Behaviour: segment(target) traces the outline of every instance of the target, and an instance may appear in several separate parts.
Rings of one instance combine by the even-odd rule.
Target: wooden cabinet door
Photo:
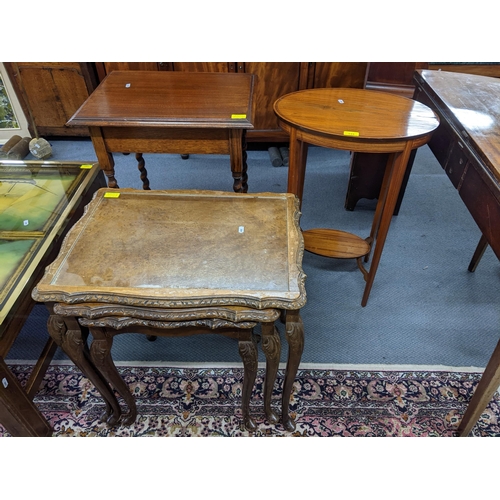
[[[29,123],[30,133],[34,136],[52,136],[56,135],[67,136],[89,136],[88,127],[65,127],[66,123],[84,102],[97,85],[97,80],[91,63],[21,62],[17,63],[4,63]]]
[[[335,87],[354,88],[364,88],[366,81],[369,63],[363,62],[316,62],[309,65],[308,88],[331,88]]]
[[[300,89],[301,75],[301,68],[302,64],[297,62],[247,62],[238,64],[238,72],[242,71],[256,75],[254,91],[255,117],[254,115],[254,130],[247,131],[247,138],[252,141],[288,141],[288,136],[279,127],[277,118],[274,112],[273,107],[274,102],[281,96]]]

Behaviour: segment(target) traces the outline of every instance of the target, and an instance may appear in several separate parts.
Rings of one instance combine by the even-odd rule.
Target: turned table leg
[[[246,135],[245,130],[237,129],[231,129],[229,132],[229,143],[230,157],[231,171],[233,179],[233,191],[239,193],[246,193],[248,189],[247,179],[248,181],[247,168]]]
[[[150,185],[149,180],[147,176],[147,171],[145,167],[145,161],[142,153],[137,153],[136,152],[135,157],[138,163],[138,169],[140,173],[140,177],[142,182],[143,182],[143,190],[150,190]]]
[[[290,431],[295,430],[295,423],[291,418],[289,414],[289,405],[294,382],[300,362],[304,345],[304,333],[302,320],[298,310],[295,310],[286,312],[286,337],[288,344],[288,357],[283,388],[282,401],[282,422],[285,430]]]
[[[116,180],[114,167],[115,165],[112,153],[108,151],[103,138],[102,129],[99,127],[89,127],[89,129],[92,141],[100,167],[104,172],[107,177],[108,188],[117,188],[119,187]]]
[[[277,423],[279,419],[278,416],[271,407],[271,399],[279,365],[281,350],[281,343],[279,334],[274,324],[275,323],[262,323],[262,348],[266,357],[266,371],[264,389],[264,409],[268,422],[273,424]]]

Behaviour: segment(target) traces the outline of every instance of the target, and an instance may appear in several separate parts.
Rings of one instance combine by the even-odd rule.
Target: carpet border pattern
[[[458,426],[481,376],[481,371],[448,369],[438,370],[426,366],[403,370],[380,366],[373,370],[366,367],[346,366],[342,367],[308,366],[299,369],[291,398],[290,409],[296,424],[295,433],[286,432],[281,425],[269,425],[264,419],[262,395],[265,370],[260,366],[251,403],[251,412],[259,427],[253,436],[301,436],[308,437],[354,436],[375,437],[403,436],[414,437],[434,436],[449,437],[456,436]],[[251,436],[242,426],[240,410],[243,368],[227,366],[209,367],[196,364],[185,366],[117,366],[136,398],[139,415],[132,426],[109,428],[99,420],[105,404],[91,383],[71,364],[53,364],[49,368],[35,401],[54,429],[54,436],[150,437],[171,436]],[[500,436],[500,397],[498,391],[471,432],[471,436]],[[26,383],[32,368],[30,364],[8,364],[22,384]],[[280,366],[273,396],[273,405],[279,410],[284,371]],[[0,425],[0,437],[9,435]]]

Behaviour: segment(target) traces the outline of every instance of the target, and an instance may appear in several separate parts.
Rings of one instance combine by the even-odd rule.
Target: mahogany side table
[[[248,192],[245,131],[253,128],[253,98],[254,76],[249,74],[225,73],[192,73],[168,71],[112,71],[99,85],[68,122],[68,126],[88,126],[98,160],[108,179],[108,187],[117,188],[112,152],[135,153],[144,189],[149,189],[149,182],[142,153],[215,154],[229,154],[233,180],[233,191],[238,192]]]
[[[289,416],[289,400],[303,349],[303,327],[299,309],[306,303],[305,276],[302,270],[303,240],[299,226],[299,201],[293,194],[284,193],[238,194],[214,191],[150,191],[108,188],[99,190],[84,215],[68,235],[57,258],[33,291],[33,299],[46,303],[50,310],[49,333],[101,393],[106,403],[105,421],[114,426],[122,418],[127,425],[136,419],[135,401],[117,371],[111,358],[112,339],[115,334],[131,332],[159,336],[219,333],[238,339],[240,353],[245,367],[242,408],[245,426],[251,431],[255,426],[249,414],[249,403],[257,368],[257,352],[251,329],[259,323],[262,327],[262,343],[267,362],[264,398],[264,408],[269,422],[276,422],[277,418],[271,407],[271,397],[280,358],[280,339],[273,322],[284,317],[289,352],[282,397],[282,423],[286,429],[293,430],[295,424]],[[128,414],[123,416],[111,386],[115,388],[130,408]],[[93,339],[89,349],[86,342],[90,331]]]
[[[312,229],[304,231],[305,249],[320,255],[336,258],[355,258],[366,282],[361,305],[366,306],[380,259],[411,151],[427,143],[440,122],[437,115],[425,105],[407,98],[382,92],[358,89],[332,88],[328,89],[310,89],[287,94],[276,101],[274,106],[280,125],[289,135],[290,142],[288,184],[287,191],[296,195],[302,200],[307,158],[308,144],[363,153],[389,153],[380,196],[378,201],[370,234],[366,240],[347,232],[331,229]],[[372,249],[373,255],[369,271],[364,268],[362,261],[368,262]]]

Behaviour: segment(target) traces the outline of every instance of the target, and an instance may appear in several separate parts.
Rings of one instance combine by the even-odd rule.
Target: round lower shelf
[[[331,229],[322,229],[317,228],[303,231],[305,250],[323,256],[341,259],[358,258],[367,255],[370,251],[370,245],[363,239],[351,233],[343,231]]]

